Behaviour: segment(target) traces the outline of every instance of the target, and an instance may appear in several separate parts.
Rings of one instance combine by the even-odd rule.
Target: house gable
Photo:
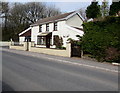
[[[31,27],[29,27],[29,28],[25,30],[20,33],[19,32],[19,36],[23,37],[24,35],[24,37],[27,36],[31,36]]]
[[[66,24],[73,27],[77,27],[80,28],[81,27],[83,23],[83,19],[76,13],[76,14],[67,19]]]

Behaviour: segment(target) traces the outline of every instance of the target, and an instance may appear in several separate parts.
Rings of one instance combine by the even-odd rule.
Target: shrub
[[[54,45],[56,45],[56,48],[61,48],[63,44],[63,40],[61,36],[60,38],[58,35],[55,35],[54,38]]]
[[[105,20],[92,22],[84,23],[83,25],[85,33],[85,34],[82,38],[82,46],[84,51],[88,52],[94,56],[95,56],[95,58],[99,61],[105,61],[107,57],[108,58],[111,57],[110,59],[111,61],[116,58],[119,59],[119,58],[115,56],[115,57],[112,58],[112,56],[117,55],[116,53],[118,53],[117,51],[120,51],[120,31],[119,27],[120,21],[120,17],[108,17],[104,18],[104,19]],[[108,55],[110,54],[107,52],[109,52],[111,47],[117,50],[116,51],[116,52],[115,51],[112,55]]]
[[[120,62],[120,57],[119,59],[120,55],[120,51],[117,50],[117,48],[110,47],[106,49],[106,54],[105,61],[111,62],[118,61]]]

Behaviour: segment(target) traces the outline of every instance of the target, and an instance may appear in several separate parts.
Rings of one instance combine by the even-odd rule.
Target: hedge
[[[98,21],[85,23],[83,24],[83,28],[85,32],[85,34],[82,38],[82,46],[84,51],[89,53],[99,61],[105,61],[114,62],[112,61],[120,62],[120,24],[119,26],[120,22],[120,17],[107,17],[103,19]]]

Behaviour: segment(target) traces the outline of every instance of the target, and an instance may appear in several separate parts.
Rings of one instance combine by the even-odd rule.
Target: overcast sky
[[[92,0],[3,0],[1,1],[12,2],[19,2],[23,3],[28,2],[44,2],[48,5],[54,5],[58,8],[63,12],[69,12],[77,10],[81,8],[86,8],[89,4],[90,6],[91,1],[94,1]],[[101,1],[103,0],[99,0],[97,1]],[[108,0],[110,1],[112,0]]]

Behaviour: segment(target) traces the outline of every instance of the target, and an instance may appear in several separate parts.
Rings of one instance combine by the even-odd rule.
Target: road
[[[17,53],[13,53],[8,51],[4,51],[3,49],[2,54],[2,78],[3,76],[2,80],[3,88],[2,86],[3,91],[118,91],[118,73],[94,68],[87,67],[80,65],[75,65],[69,64],[62,62],[58,62],[57,60],[53,60],[42,58],[43,57],[42,54],[39,55],[41,55],[40,57],[36,57],[24,55]]]

